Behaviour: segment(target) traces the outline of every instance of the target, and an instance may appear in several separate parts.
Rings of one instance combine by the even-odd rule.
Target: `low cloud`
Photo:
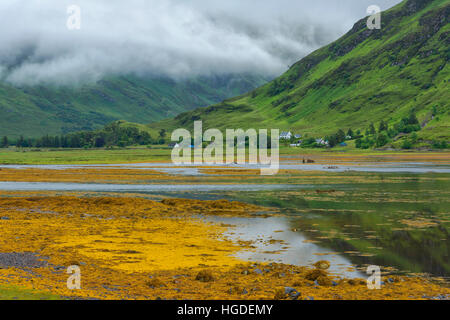
[[[279,75],[290,65],[312,51],[336,39],[347,31],[355,21],[366,15],[366,9],[374,1],[358,0],[318,0],[313,3],[306,0],[158,0],[95,0],[46,0],[2,0],[0,4],[0,76],[2,80],[17,85],[30,85],[45,83],[68,85],[96,81],[106,76],[131,74],[161,76],[167,76],[175,79],[200,75],[236,73],[255,73],[271,76]],[[81,7],[81,29],[71,31],[65,26],[68,18],[67,8],[70,4]],[[378,0],[378,5],[384,9],[396,4],[400,0]]]

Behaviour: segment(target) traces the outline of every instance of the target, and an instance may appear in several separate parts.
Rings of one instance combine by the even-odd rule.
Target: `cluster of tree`
[[[356,135],[351,128],[347,130],[347,134],[341,129],[339,129],[337,133],[325,137],[325,140],[328,141],[328,145],[331,147],[335,147],[335,146],[344,142],[348,140],[354,139],[357,135],[358,137],[360,136],[360,132],[359,131]]]
[[[317,143],[315,138],[311,137],[304,139],[301,146],[305,148],[315,148],[330,147],[332,148],[348,140],[356,139],[357,138],[362,137],[360,130],[357,130],[355,133],[350,127],[346,134],[344,130],[340,129],[334,134],[326,136],[323,140],[329,143],[327,144],[321,144]]]
[[[301,147],[306,148],[313,148],[318,147],[318,144],[316,143],[316,139],[312,137],[310,137],[305,139],[304,139],[301,145]]]
[[[121,126],[119,122],[114,122],[100,130],[94,131],[85,131],[58,136],[54,136],[46,135],[38,139],[29,138],[25,139],[22,135],[15,143],[16,147],[57,148],[98,148],[116,146],[123,147],[132,145],[165,144],[165,132],[160,132],[160,136],[156,139],[153,139],[148,132],[137,129],[139,128]],[[6,147],[10,145],[7,137],[3,137],[1,147]]]
[[[7,148],[9,145],[9,141],[7,136],[4,136],[1,141],[0,144],[0,148]]]
[[[381,132],[373,136],[367,136],[359,138],[355,141],[355,144],[356,148],[367,149],[374,147],[382,147],[384,146],[390,141],[388,136],[385,132]]]
[[[393,134],[395,135],[399,133],[409,133],[416,132],[421,130],[421,127],[417,118],[415,114],[411,113],[409,117],[405,118],[402,119],[399,123],[395,124],[393,130]]]
[[[415,132],[413,132],[410,136],[405,138],[402,143],[401,148],[404,149],[411,149],[413,146],[417,141],[417,133]]]
[[[405,149],[410,149],[417,140],[416,132],[422,130],[416,115],[412,112],[408,117],[403,118],[391,128],[389,126],[386,121],[383,120],[379,123],[378,132],[372,122],[366,130],[365,135],[366,136],[357,138],[355,144],[357,148],[366,149],[375,147],[379,148],[384,146],[392,140],[395,137],[400,134],[411,134],[411,137],[405,140],[402,146]]]
[[[450,145],[446,142],[448,141],[436,141],[436,140],[432,142],[432,144],[433,148],[438,149],[446,149],[450,147]]]

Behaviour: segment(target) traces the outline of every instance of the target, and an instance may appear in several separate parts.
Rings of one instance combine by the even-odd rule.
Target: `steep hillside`
[[[101,127],[106,124],[119,119],[143,123],[155,121],[174,116],[185,111],[219,102],[227,98],[238,95],[253,89],[267,82],[263,77],[248,75],[232,75],[217,77],[202,77],[177,82],[169,79],[126,77],[118,77],[105,79],[94,85],[88,85],[77,88],[42,86],[18,88],[4,83],[0,83],[0,135],[7,135],[11,138],[15,138],[21,135],[32,137],[41,136],[45,134],[57,134],[83,130],[89,130]]]
[[[450,26],[449,22],[450,0],[408,0],[382,13],[382,30],[369,30],[366,25],[367,18],[362,19],[343,37],[327,46],[316,51],[295,64],[279,78],[249,93],[216,105],[181,114],[173,119],[149,125],[153,128],[191,127],[194,120],[203,119],[205,127],[228,128],[244,127],[289,129],[316,136],[334,133],[339,129],[365,130],[372,122],[376,124],[384,119],[390,126],[412,112],[416,113],[424,128],[419,132],[419,137],[426,139],[448,139],[450,135],[450,85],[450,68],[448,63],[450,59]]]

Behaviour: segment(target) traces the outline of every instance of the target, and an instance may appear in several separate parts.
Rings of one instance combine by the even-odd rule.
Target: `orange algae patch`
[[[91,217],[108,219],[117,218],[153,218],[157,216],[166,217],[170,217],[174,216],[181,217],[191,216],[197,214],[249,216],[256,213],[268,209],[257,206],[234,201],[222,200],[213,200],[205,201],[185,199],[166,199],[160,202],[141,198],[113,197],[92,197],[60,196],[44,197],[46,196],[32,196],[28,197],[0,197],[0,210],[15,209],[29,210],[33,213],[43,211],[58,214],[68,214],[72,216]]]
[[[433,227],[437,226],[439,224],[437,222],[422,218],[417,218],[419,219],[411,220],[406,220],[408,219],[401,220],[402,223],[410,227],[418,228],[422,228]]]
[[[199,170],[201,174],[216,175],[222,175],[241,176],[239,175],[246,176],[261,176],[261,169],[250,169],[242,168],[244,169],[236,168],[200,168]],[[277,173],[277,175],[282,175],[286,176],[293,175],[304,175],[305,173],[298,170],[284,169],[280,169]],[[321,173],[318,170],[317,173]]]
[[[222,234],[228,227],[209,223],[189,217],[196,213],[208,214],[247,215],[259,208],[236,202],[222,201],[203,201],[176,199],[159,202],[143,199],[121,198],[31,197],[33,198],[0,198],[0,214],[8,218],[0,223],[1,236],[0,241],[0,252],[38,252],[43,255],[53,258],[56,252],[61,253],[72,252],[87,258],[101,261],[102,265],[128,272],[183,268],[201,265],[214,266],[231,265],[237,261],[229,256],[238,250],[243,244],[238,245],[223,239]]]
[[[0,252],[34,252],[48,264],[37,268],[13,267],[0,269],[0,283],[49,292],[65,297],[114,299],[272,299],[287,286],[293,287],[301,293],[300,297],[312,297],[316,299],[420,299],[424,296],[434,296],[450,293],[448,288],[424,278],[396,278],[394,283],[386,282],[382,290],[368,290],[363,280],[353,280],[339,279],[326,271],[329,265],[328,261],[321,261],[316,266],[319,272],[303,267],[278,264],[262,264],[242,263],[230,255],[248,244],[232,243],[221,236],[228,226],[208,223],[192,218],[192,213],[246,215],[259,208],[240,203],[221,201],[205,201],[178,199],[167,199],[162,202],[133,198],[81,198],[67,197],[40,197],[0,198],[0,217],[7,217],[0,220]],[[71,265],[80,265],[82,290],[69,291],[65,285],[68,277],[65,269]],[[279,294],[280,299],[287,298]]]
[[[330,152],[320,152],[313,154],[305,153],[301,153],[297,155],[291,154],[287,159],[286,155],[282,155],[282,158],[285,158],[290,161],[296,160],[301,161],[304,159],[313,159],[316,163],[323,164],[331,164],[329,163],[345,165],[356,164],[371,162],[387,163],[406,162],[429,162],[445,164],[449,164],[450,154],[447,152],[430,152],[387,152],[367,154]]]
[[[129,275],[137,279],[144,277],[143,282],[149,278],[149,272],[177,270],[189,268],[231,266],[241,262],[231,256],[243,246],[221,238],[227,227],[190,218],[191,211],[190,200],[177,200],[177,204],[166,205],[162,203],[145,199],[113,198],[38,197],[26,198],[0,198],[0,216],[7,219],[0,220],[0,252],[34,252],[40,257],[45,257],[46,267],[33,268],[34,277],[26,271],[27,267],[0,269],[0,283],[7,279],[8,283],[46,290],[65,295],[73,295],[74,291],[69,291],[65,288],[66,268],[71,265],[79,265],[82,270],[84,297],[98,296],[99,286],[117,285],[132,286],[134,281],[130,282]],[[202,203],[194,201],[195,209],[204,212],[225,208],[227,201],[206,201]],[[247,214],[257,207],[229,202],[229,208],[234,208],[233,214]]]
[[[175,208],[182,208],[192,213],[197,213],[207,215],[211,214],[215,215],[220,214],[221,216],[228,215],[236,215],[243,216],[245,212],[249,216],[253,213],[270,210],[277,210],[274,208],[268,209],[253,205],[235,201],[221,200],[215,200],[211,201],[203,200],[170,199],[169,199],[165,199],[160,202],[168,207]]]
[[[0,171],[0,181],[31,182],[63,182],[82,183],[91,182],[114,183],[129,183],[141,181],[162,180],[171,177],[171,179],[175,179],[178,177],[172,177],[163,172],[156,170],[144,169],[146,170],[132,169],[106,168],[94,168],[66,169],[62,170],[56,169],[40,169],[34,168],[18,169],[2,168]]]
[[[219,169],[214,168],[210,169],[200,169],[200,172],[204,174],[217,175],[259,175],[261,174],[261,170],[257,169]]]
[[[239,262],[230,256],[240,248],[229,241],[221,240],[219,235],[226,229],[217,225],[207,224],[189,219],[174,219],[152,218],[133,222],[126,219],[120,219],[104,221],[95,221],[95,228],[90,226],[88,232],[82,231],[76,231],[55,239],[55,243],[51,248],[61,251],[75,251],[89,259],[101,260],[103,266],[128,272],[149,272],[157,270],[171,270],[181,268],[196,267],[200,264],[207,266],[233,265]]]

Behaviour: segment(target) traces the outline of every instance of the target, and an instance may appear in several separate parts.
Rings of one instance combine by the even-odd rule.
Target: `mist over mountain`
[[[225,100],[221,103],[181,114],[172,119],[149,125],[153,129],[192,128],[194,121],[203,120],[203,129],[216,128],[277,128],[281,130],[297,132],[315,137],[323,137],[334,134],[340,130],[350,130],[363,132],[372,125],[385,122],[392,128],[399,127],[404,118],[412,115],[417,116],[420,127],[417,137],[422,146],[431,146],[437,141],[449,142],[450,104],[449,78],[450,44],[450,0],[406,0],[382,13],[381,29],[367,29],[367,18],[356,20],[354,26],[341,38],[315,51],[297,62],[283,75],[245,95]],[[405,132],[393,130],[389,135],[395,142],[405,138]]]
[[[338,38],[350,29],[356,20],[367,14],[367,8],[373,0],[320,0],[313,2],[305,0],[231,0],[227,1],[209,0],[131,0],[127,1],[87,0],[2,0],[0,4],[0,85],[0,134],[16,138],[21,135],[36,136],[96,129],[115,120],[123,120],[144,123],[159,121],[199,107],[204,107],[253,90],[285,72],[292,64],[316,49]],[[68,30],[67,21],[75,12],[68,12],[68,8],[74,5],[80,9],[80,30]],[[381,0],[377,3],[383,10],[395,4],[400,0]]]
[[[0,26],[3,31],[0,36],[0,80],[18,86],[39,84],[78,85],[97,81],[106,76],[119,76],[128,74],[162,76],[179,79],[201,76],[249,73],[267,76],[277,76],[286,70],[295,61],[345,33],[357,18],[366,15],[366,9],[374,1],[364,0],[351,0],[343,1],[325,0],[313,2],[304,0],[262,0],[258,1],[246,0],[213,1],[199,0],[170,0],[166,1],[146,0],[113,1],[103,0],[59,0],[37,1],[3,0],[0,4]],[[70,5],[77,5],[81,10],[81,30],[69,30],[66,26],[69,15],[66,8]],[[400,0],[380,0],[376,3],[384,10]]]

